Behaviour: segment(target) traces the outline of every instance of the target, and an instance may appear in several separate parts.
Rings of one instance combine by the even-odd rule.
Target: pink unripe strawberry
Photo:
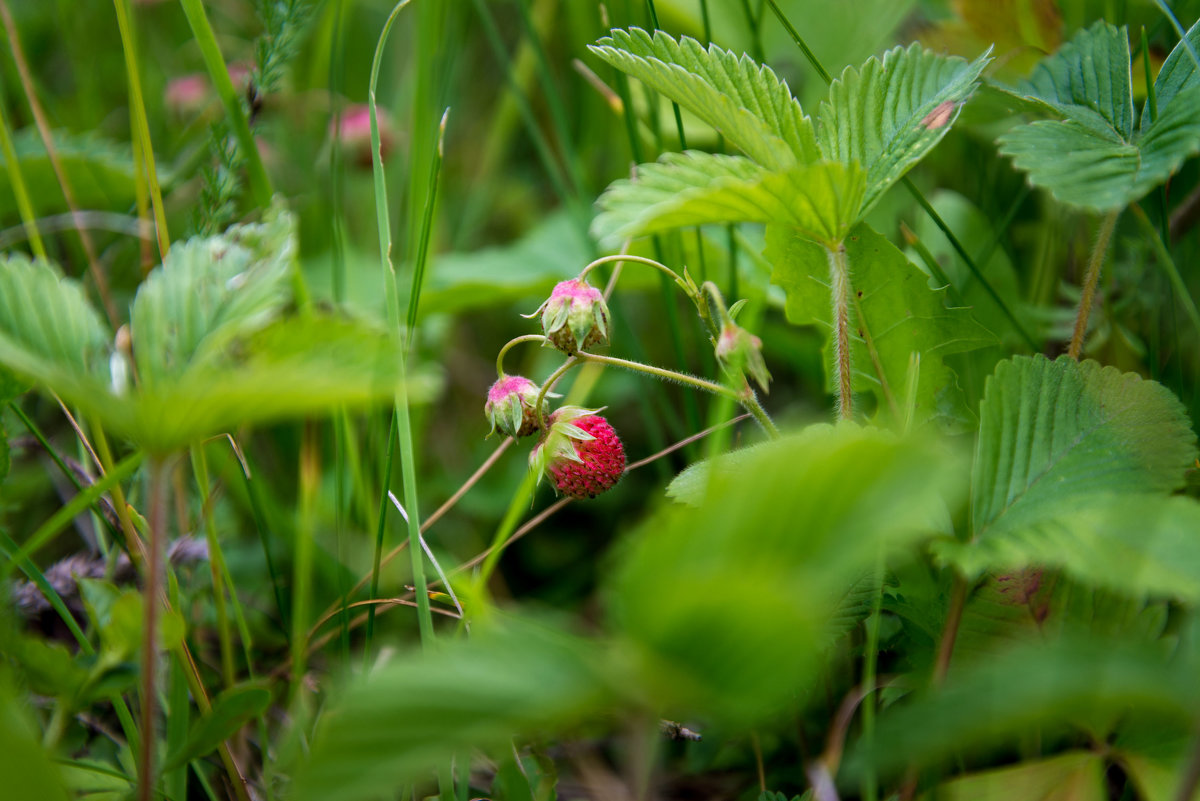
[[[586,279],[577,278],[561,282],[555,286],[550,297],[540,308],[543,333],[556,348],[568,355],[609,343],[608,308],[601,292],[587,283]]]
[[[372,148],[370,128],[370,113],[369,106],[365,104],[355,104],[344,109],[337,128],[331,118],[329,132],[335,143],[350,160],[358,167],[368,170],[372,165]],[[386,162],[394,144],[395,134],[385,110],[377,108],[377,117],[379,129],[381,162]]]
[[[762,343],[760,338],[733,323],[724,323],[716,342],[715,355],[722,368],[735,375],[748,373],[766,393],[771,378],[761,353]]]
[[[540,386],[525,377],[502,375],[489,389],[485,406],[485,414],[492,426],[491,434],[498,430],[507,435],[517,438],[530,435],[539,429],[538,418],[535,408],[540,390]],[[548,404],[544,397],[541,410],[545,414]]]
[[[626,462],[623,446],[613,427],[602,417],[589,410],[576,407],[562,407],[551,416],[547,433],[531,454],[531,468],[550,477],[559,493],[578,499],[592,498],[610,489],[618,482],[624,471]]]

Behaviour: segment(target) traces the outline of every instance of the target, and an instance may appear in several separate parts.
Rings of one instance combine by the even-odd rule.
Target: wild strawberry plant
[[[184,0],[181,15],[124,0],[65,22],[0,2],[14,74],[1,73],[0,243],[0,580],[14,592],[0,619],[0,772],[13,799],[671,798],[1192,798],[1199,782],[1200,507],[1195,492],[1199,317],[1192,297],[1200,133],[1200,28],[1135,7],[1102,21],[1084,3],[955,3],[943,20],[903,3],[828,4],[647,4],[645,12],[584,4],[400,2],[393,10],[260,2],[255,23]],[[827,73],[819,54],[880,52]],[[101,55],[80,44],[108,25],[117,46]],[[126,143],[113,138],[112,108],[130,109]],[[350,43],[382,29],[372,61]],[[528,233],[509,247],[478,247],[512,230]],[[63,102],[63,71],[88,92]],[[392,196],[405,219],[393,241]],[[383,47],[401,29],[409,47]]]

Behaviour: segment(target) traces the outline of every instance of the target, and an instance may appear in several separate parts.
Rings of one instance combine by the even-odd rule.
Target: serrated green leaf
[[[1109,493],[1127,495],[1166,493],[1182,486],[1184,472],[1196,456],[1196,439],[1183,406],[1164,386],[1092,361],[1076,362],[1064,356],[1053,362],[1040,355],[1001,362],[988,381],[980,411],[981,423],[975,458],[972,497],[972,536],[975,541],[1010,533],[1037,522],[1056,517],[1066,501]]]
[[[995,337],[975,321],[968,310],[945,306],[945,290],[930,290],[925,274],[912,265],[897,248],[866,225],[858,225],[844,243],[850,272],[852,332],[851,354],[853,390],[876,395],[880,420],[895,420],[892,404],[900,414],[905,397],[916,397],[916,423],[933,420],[961,427],[968,418],[954,372],[942,361],[945,356],[994,344]],[[779,226],[768,227],[766,255],[775,267],[771,279],[787,292],[786,314],[791,323],[818,326],[824,334],[832,331],[832,304],[827,251]],[[827,385],[832,388],[835,374],[831,336],[826,338]],[[921,354],[916,387],[910,387],[909,361],[912,353]]]
[[[821,150],[825,158],[863,165],[867,172],[867,189],[861,214],[865,214],[885,191],[926,155],[947,133],[976,86],[977,79],[991,57],[986,54],[969,63],[960,58],[937,55],[915,43],[906,49],[898,47],[885,54],[882,61],[873,57],[860,68],[848,67],[831,86],[829,99],[821,104],[818,119]]]
[[[1172,50],[1160,69],[1154,83],[1156,105],[1160,112],[1170,104],[1176,95],[1186,90],[1200,85],[1200,74],[1188,45],[1196,51],[1200,52],[1200,21],[1193,25],[1184,38]],[[1140,127],[1144,130],[1152,122],[1148,100],[1142,114]]]
[[[222,235],[174,244],[161,267],[153,271],[142,284],[132,307],[131,322],[135,359],[142,388],[151,392],[180,377],[198,362],[218,358],[232,340],[263,326],[279,313],[290,297],[288,279],[295,260],[294,224],[285,211],[264,223],[235,226]]]
[[[1082,582],[1138,596],[1172,597],[1192,604],[1200,599],[1200,504],[1189,498],[1145,494],[1114,496],[1107,494],[1066,499],[1037,519],[992,534],[973,543],[937,543],[934,555],[973,577],[986,570],[1022,568],[1032,565],[1059,568]]]
[[[85,395],[108,384],[108,358],[111,334],[88,300],[81,285],[72,279],[64,278],[52,267],[43,263],[33,263],[23,255],[0,256],[0,361],[18,373],[55,387],[68,396]]]
[[[1120,209],[1139,199],[1173,174],[1189,156],[1200,151],[1200,89],[1199,85],[1179,94],[1135,143],[1122,142],[1112,130],[1093,128],[1074,120],[1036,122],[1014,128],[999,139],[1001,154],[1013,157],[1014,166],[1026,172],[1031,183],[1047,190],[1061,202],[1102,212]]]
[[[849,424],[790,435],[745,453],[734,471],[714,470],[700,506],[666,508],[631,536],[624,563],[612,581],[613,624],[636,644],[646,694],[674,714],[693,715],[748,726],[775,715],[806,685],[839,603],[882,553],[928,536],[961,489],[963,478],[946,453],[874,430]],[[747,615],[736,590],[730,595],[731,581],[753,605],[756,614]]]
[[[1132,138],[1134,115],[1132,92],[1131,63],[1127,31],[1100,20],[1089,28],[1079,32],[1053,55],[1041,62],[1035,69],[1030,79],[1022,88],[1029,94],[1051,104],[1067,117],[1094,124],[1096,115],[1122,140],[1128,142]]]
[[[616,30],[589,48],[595,55],[673,100],[717,129],[726,139],[764,167],[779,169],[820,159],[811,122],[786,86],[768,67],[756,63],[744,54],[742,58],[711,44],[707,49],[694,39],[683,37],[678,41],[661,31],[655,31],[653,36],[637,27],[628,31]]]
[[[1043,801],[1107,801],[1108,795],[1104,779],[1105,764],[1102,757],[1090,751],[1073,751],[1043,760],[1025,761],[1013,766],[977,773],[952,780],[939,785],[934,796],[940,801],[1008,801],[1016,798]]]
[[[129,144],[105,139],[93,132],[79,134],[60,129],[51,133],[59,163],[70,182],[78,208],[124,212],[134,205],[137,195],[137,170]],[[70,211],[55,172],[36,127],[30,126],[14,134],[13,143],[23,177],[38,214],[43,215]],[[4,158],[0,154],[0,216],[9,219],[16,218],[18,211]],[[166,158],[157,160],[159,182],[168,183],[173,179]]]
[[[340,405],[356,405],[391,398],[398,387],[398,346],[386,331],[354,321],[315,314],[276,321],[290,300],[286,282],[294,257],[294,235],[289,217],[276,206],[263,224],[235,226],[222,236],[175,244],[164,267],[147,280],[135,301],[131,326],[139,380],[109,378],[125,361],[120,354],[113,356],[107,331],[76,281],[60,279],[53,269],[16,256],[0,261],[0,361],[81,407],[104,426],[154,451],[165,452],[240,424],[323,412]],[[410,377],[410,397],[419,401],[434,390],[430,374],[417,370]]]
[[[411,653],[367,673],[329,702],[312,738],[311,751],[300,759],[292,786],[296,801],[347,801],[391,795],[403,784],[428,778],[451,758],[481,747],[508,754],[513,738],[558,726],[571,726],[612,709],[613,687],[621,684],[597,646],[545,624],[508,620],[500,630],[472,631],[472,639],[450,643],[425,655]]]
[[[192,760],[209,754],[240,730],[245,724],[265,711],[271,700],[271,694],[267,689],[250,686],[230,687],[214,699],[211,710],[193,723],[186,742],[181,750],[167,757],[163,770],[169,771]]]
[[[101,416],[116,430],[154,449],[173,449],[201,437],[241,425],[326,412],[340,405],[355,406],[392,399],[399,383],[397,344],[386,331],[349,320],[313,316],[282,320],[244,339],[221,359],[196,366],[158,390],[134,395],[133,402]],[[437,383],[429,372],[413,368],[408,376],[410,400],[420,402],[432,396]]]
[[[1149,123],[1150,114],[1144,110],[1137,135],[1134,131],[1130,63],[1127,32],[1101,21],[1078,34],[1055,54],[1042,62],[1024,88],[1031,100],[1045,103],[1066,118],[1058,121],[1042,120],[1014,128],[998,139],[1001,153],[1012,157],[1015,167],[1026,172],[1031,184],[1048,190],[1060,202],[1102,212],[1118,210],[1134,202],[1170,177],[1188,157],[1200,151],[1200,86],[1194,78],[1176,49],[1169,73],[1161,79],[1166,93],[1158,98],[1159,117]]]
[[[855,165],[826,162],[798,165],[773,173],[744,158],[691,151],[664,154],[658,163],[641,165],[636,180],[619,180],[610,185],[598,202],[601,211],[593,225],[594,234],[611,245],[626,238],[681,227],[727,222],[778,223],[794,227],[805,237],[834,244],[842,240],[857,216],[865,188],[863,172]]]
[[[951,754],[968,754],[986,746],[1007,744],[1024,735],[1039,732],[1044,736],[1063,727],[1130,714],[1130,709],[1156,723],[1194,724],[1200,704],[1193,666],[1168,661],[1155,650],[1104,640],[1082,641],[1070,638],[1046,645],[1039,643],[1022,645],[961,670],[952,671],[944,688],[917,698],[882,715],[870,746],[859,743],[850,752],[839,778],[849,783],[860,777],[868,763],[885,776],[940,762]]]

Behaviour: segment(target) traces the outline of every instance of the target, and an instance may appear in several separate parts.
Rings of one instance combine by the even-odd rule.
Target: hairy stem
[[[734,399],[746,409],[772,438],[779,437],[779,431],[758,401],[752,390],[748,387],[740,392],[729,387],[690,375],[638,362],[607,356],[580,352],[575,355],[575,359],[610,365],[648,374],[664,380],[674,381],[715,394]]]
[[[151,801],[155,780],[153,760],[156,742],[155,727],[157,684],[159,598],[164,568],[163,561],[166,517],[167,469],[163,458],[155,456],[151,461],[149,470],[148,553],[145,568],[145,584],[143,598],[143,620],[141,670],[140,748],[138,801]]]
[[[1119,213],[1119,211],[1114,211],[1105,216],[1101,223],[1089,260],[1068,353],[1071,358],[1078,360],[1081,353],[1100,272]]]
[[[509,341],[502,347],[497,355],[496,362],[496,370],[498,376],[504,376],[503,363],[504,357],[509,350],[518,344],[529,342],[546,342],[548,338],[539,334],[530,334],[517,337]]]
[[[943,682],[948,671],[955,645],[958,630],[964,610],[969,588],[966,579],[956,572],[951,590],[950,604],[945,624],[940,642],[931,680],[933,685],[937,686]]]
[[[671,278],[681,286],[685,285],[682,278],[675,272],[660,262],[649,258],[629,255],[621,253],[602,257],[597,259],[585,266],[578,277],[582,280],[591,270],[602,265],[615,262],[619,265],[627,262],[644,264],[655,268]]]
[[[538,416],[538,423],[541,430],[545,430],[547,426],[543,405],[547,394],[565,373],[580,362],[580,358],[588,354],[578,353],[570,357],[543,382],[534,407]]]
[[[832,301],[832,318],[834,329],[835,360],[838,382],[838,415],[841,420],[848,420],[852,418],[852,411],[849,300],[850,287],[848,266],[844,244],[840,242],[836,248],[826,248],[830,273]]]

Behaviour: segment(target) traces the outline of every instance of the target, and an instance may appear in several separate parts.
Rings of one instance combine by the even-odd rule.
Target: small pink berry
[[[489,389],[485,406],[485,414],[491,424],[493,433],[498,429],[504,434],[517,438],[530,435],[539,429],[538,420],[535,407],[540,390],[540,386],[525,377],[502,375]],[[542,410],[544,415],[548,404],[543,397]]]
[[[579,351],[585,351],[597,345],[606,345],[609,340],[609,311],[601,292],[581,277],[561,282],[554,287],[550,297],[539,310],[544,334],[557,349],[569,355]]]
[[[366,104],[355,104],[344,109],[338,126],[335,130],[333,119],[330,123],[330,134],[348,157],[359,167],[369,169],[372,165],[370,111]],[[393,147],[395,136],[384,110],[377,108],[377,115],[379,128],[381,160],[385,161]]]
[[[613,427],[602,417],[588,410],[575,407],[563,407],[550,417],[548,434],[539,442],[531,456],[531,464],[552,479],[558,492],[576,499],[592,498],[612,488],[623,474],[626,462],[623,446]]]
[[[719,364],[727,371],[736,375],[748,373],[766,393],[771,378],[761,353],[762,340],[734,323],[725,323],[722,328],[715,345],[715,354]]]

